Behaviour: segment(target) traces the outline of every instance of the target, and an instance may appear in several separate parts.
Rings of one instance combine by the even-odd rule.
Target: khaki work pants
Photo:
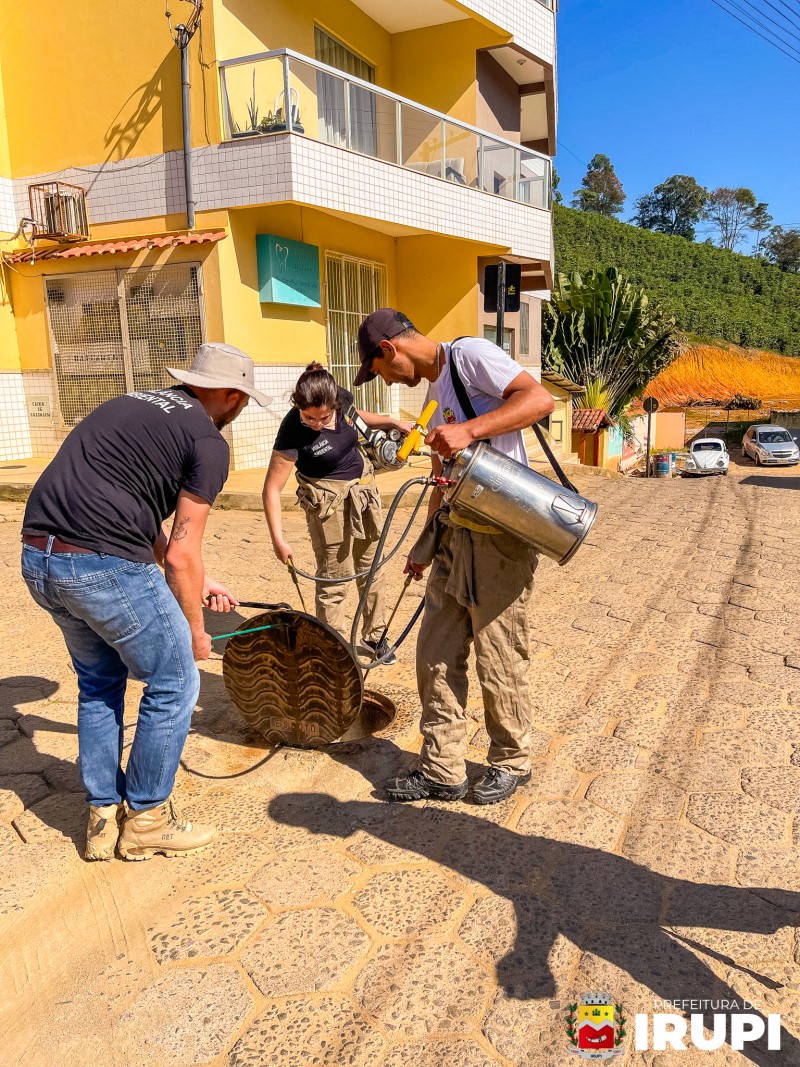
[[[317,577],[344,577],[369,570],[374,559],[382,519],[379,498],[373,481],[369,487],[359,484],[338,489],[340,500],[326,498],[332,484],[329,480],[313,482],[314,494],[307,493],[308,483],[304,486],[304,498],[299,500],[305,512],[309,534],[316,561]],[[345,604],[349,583],[315,584],[315,616],[336,630],[349,642],[350,635]],[[379,570],[367,596],[362,619],[362,638],[375,641],[380,637],[385,625],[385,602],[383,573]],[[366,577],[361,577],[355,582],[360,598],[364,589]]]
[[[416,659],[418,687],[422,704],[421,729],[423,741],[418,768],[428,778],[442,784],[459,784],[467,777],[464,754],[467,730],[466,706],[468,691],[467,664],[471,643],[475,644],[476,668],[483,697],[486,727],[490,740],[488,764],[514,774],[525,774],[530,768],[530,713],[527,675],[529,660],[529,626],[527,610],[531,598],[537,558],[533,550],[511,535],[479,533],[451,524],[445,530],[432,565],[425,596],[425,610],[418,638]]]

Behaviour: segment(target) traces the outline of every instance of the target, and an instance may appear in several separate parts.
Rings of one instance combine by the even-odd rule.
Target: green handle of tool
[[[238,630],[233,632],[215,636],[210,639],[213,641],[217,641],[226,638],[240,636],[273,628],[280,624],[270,624],[246,630]]]

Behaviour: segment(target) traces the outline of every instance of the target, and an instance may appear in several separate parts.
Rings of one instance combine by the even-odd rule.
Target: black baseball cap
[[[408,329],[416,329],[411,321],[400,311],[390,308],[382,308],[373,312],[363,320],[358,333],[358,347],[361,360],[361,366],[354,380],[354,386],[361,386],[374,379],[378,375],[370,369],[370,362],[379,352],[381,340],[391,340]]]

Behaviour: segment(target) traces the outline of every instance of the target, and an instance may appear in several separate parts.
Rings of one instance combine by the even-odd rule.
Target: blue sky
[[[559,115],[557,165],[564,201],[568,206],[593,154],[600,151],[610,156],[628,197],[622,219],[633,213],[633,200],[672,174],[691,174],[705,187],[748,186],[767,204],[776,224],[800,227],[800,66],[705,0],[561,0],[558,16]],[[759,8],[780,21],[765,0],[752,0]],[[789,0],[797,11],[800,24],[800,0]],[[743,0],[734,0],[742,9],[749,10]]]

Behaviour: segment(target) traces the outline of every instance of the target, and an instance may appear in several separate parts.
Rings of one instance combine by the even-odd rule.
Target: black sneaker
[[[373,658],[377,659],[386,654],[389,650],[388,640],[385,636],[379,643],[372,640],[362,639],[362,645],[368,649]],[[390,656],[385,660],[383,665],[395,664],[397,660],[393,651]]]
[[[417,770],[402,772],[398,777],[388,780],[385,786],[390,801],[414,801],[424,799],[433,799],[451,801],[456,801],[462,799],[468,791],[468,783],[466,779],[458,785],[447,785],[435,782],[429,779]]]
[[[473,788],[472,795],[475,803],[485,805],[497,803],[511,796],[519,786],[528,783],[531,779],[531,771],[521,775],[512,774],[495,767],[490,767],[487,772]]]

